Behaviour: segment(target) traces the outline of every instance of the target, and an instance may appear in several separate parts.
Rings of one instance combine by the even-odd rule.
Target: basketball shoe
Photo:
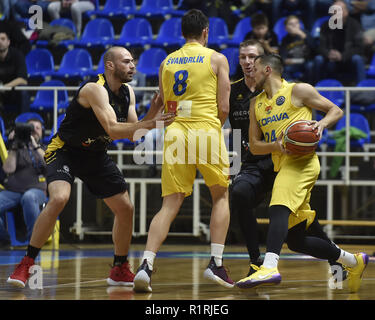
[[[149,269],[146,258],[145,260],[144,258],[143,262],[138,269],[134,279],[134,291],[139,292],[152,292],[151,281],[152,270]]]
[[[277,268],[267,268],[262,265],[261,265],[258,271],[243,279],[239,280],[236,284],[237,287],[242,288],[250,288],[261,285],[264,285],[269,284],[267,285],[279,284],[281,281],[281,276]]]
[[[357,265],[354,267],[346,267],[346,268],[348,272],[348,287],[350,291],[350,293],[356,293],[359,289],[361,284],[363,273],[365,269],[367,266],[369,260],[369,256],[367,254],[363,253],[358,253],[354,255],[357,261]]]
[[[34,259],[27,256],[24,256],[24,257],[21,262],[17,265],[14,271],[9,277],[6,282],[9,283],[17,287],[19,287],[24,288],[30,276],[30,275],[29,271],[30,267],[34,265]]]
[[[114,265],[111,270],[110,273],[109,277],[107,278],[107,282],[109,285],[118,286],[132,286],[133,284],[134,278],[134,274],[131,272],[129,263],[125,262],[120,265]]]
[[[224,266],[218,267],[215,262],[214,257],[211,257],[211,258],[206,270],[204,272],[204,278],[211,280],[227,288],[231,288],[234,286],[234,282],[230,279]]]
[[[263,264],[263,260],[261,259],[257,259],[255,262],[250,264],[249,271],[247,275],[247,277],[248,277],[259,270],[260,270],[260,266]]]

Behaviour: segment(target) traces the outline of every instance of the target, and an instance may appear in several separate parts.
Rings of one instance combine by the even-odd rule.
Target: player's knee
[[[255,203],[255,193],[253,188],[249,184],[242,181],[239,181],[232,186],[231,195],[233,205],[234,204],[242,204],[245,202],[249,205],[251,205]]]
[[[56,211],[60,211],[64,208],[67,203],[69,199],[69,195],[68,194],[60,193],[59,194],[51,195],[50,196],[48,203],[48,204],[51,208],[51,205]]]
[[[117,209],[119,210],[115,210],[114,214],[119,218],[122,218],[129,219],[133,217],[134,209],[134,208],[133,204],[129,201],[124,201],[124,203]]]

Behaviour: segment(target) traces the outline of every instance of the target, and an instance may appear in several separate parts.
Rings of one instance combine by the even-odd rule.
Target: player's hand
[[[312,120],[307,124],[311,125],[313,130],[317,130],[316,134],[320,137],[318,138],[321,139],[323,131],[325,128],[323,124],[320,121]]]
[[[175,116],[177,116],[173,113],[163,113],[162,110],[158,110],[160,111],[155,115],[154,119],[155,123],[155,126],[157,122],[163,122],[163,126],[166,127],[170,125],[175,119]]]
[[[163,100],[161,96],[158,92],[155,92],[151,100],[150,105],[150,109],[153,110],[159,111],[163,108],[164,108]]]
[[[290,151],[285,148],[283,141],[283,137],[284,135],[282,131],[281,134],[280,134],[275,142],[276,150],[277,151],[284,154],[293,154]]]

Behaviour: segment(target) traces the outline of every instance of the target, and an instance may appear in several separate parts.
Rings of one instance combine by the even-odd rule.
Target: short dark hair
[[[5,30],[0,30],[0,33],[4,33],[7,37],[9,41],[10,40],[10,36],[9,31]]]
[[[252,28],[254,28],[258,26],[264,25],[269,26],[269,21],[267,17],[264,13],[255,13],[255,14],[251,16],[251,24]]]
[[[208,18],[204,15],[202,11],[197,9],[193,9],[188,11],[187,11],[182,18],[181,25],[182,34],[184,38],[191,38],[195,39],[199,38],[202,34],[203,30],[209,26],[209,22]]]
[[[261,42],[258,41],[254,39],[247,39],[249,40],[244,40],[244,41],[240,43],[239,47],[240,49],[248,46],[252,46],[257,47],[259,54],[260,55],[265,53],[265,50]]]
[[[270,54],[265,54],[257,56],[254,61],[254,62],[258,59],[263,66],[269,66],[271,67],[273,71],[275,71],[281,75],[282,75],[283,71],[283,61],[280,55],[272,53],[268,53]]]

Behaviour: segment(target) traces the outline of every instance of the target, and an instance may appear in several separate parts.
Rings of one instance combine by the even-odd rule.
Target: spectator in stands
[[[7,20],[11,20],[9,19],[13,18],[13,14],[12,9],[17,0],[0,0],[0,19]]]
[[[30,125],[29,130],[23,122],[12,131],[9,136],[9,154],[3,165],[3,169],[7,176],[4,182],[5,191],[0,192],[0,216],[2,219],[6,212],[21,205],[27,232],[26,239],[30,239],[35,221],[39,214],[40,208],[46,201],[46,192],[47,186],[45,176],[46,165],[44,159],[44,150],[40,143],[43,134],[42,123],[37,119],[31,119],[27,122]],[[0,220],[0,243],[9,242],[9,236]]]
[[[10,40],[10,47],[16,48],[18,49],[26,56],[31,49],[31,45],[29,41],[25,36],[20,27],[15,21],[9,21],[3,20],[1,21],[0,22],[0,32],[4,32],[7,33]]]
[[[17,49],[10,46],[10,40],[8,35],[6,32],[0,31],[0,83],[5,87],[9,87],[13,88],[22,85],[27,85],[27,71],[25,58],[22,52]],[[3,105],[16,105],[18,114],[29,111],[30,98],[28,92],[29,91],[18,91],[13,90],[9,91],[0,91],[0,100]]]
[[[315,4],[316,0],[272,0],[272,4],[274,24],[279,19],[285,15],[296,14],[294,15],[299,15],[303,18],[306,29],[310,30],[314,22],[315,18],[314,14],[315,10]]]
[[[358,18],[364,31],[363,38],[364,36],[365,54],[369,61],[372,57],[372,56],[375,51],[375,0],[362,0],[358,1],[345,0],[348,4],[349,11],[351,15]]]
[[[363,51],[362,28],[359,22],[349,16],[349,12],[346,3],[342,0],[337,0],[333,4],[341,7],[343,18],[343,28],[330,28],[330,21],[325,22],[321,27],[320,36],[319,55],[315,57],[314,62],[314,80],[317,81],[325,77],[337,77],[340,71],[345,71],[350,72],[355,75],[351,82],[358,82],[364,79],[366,75],[364,59],[362,58]]]
[[[266,52],[272,53],[276,53],[278,50],[278,42],[277,35],[271,30],[269,25],[269,21],[266,15],[262,13],[257,13],[250,17],[251,21],[252,30],[246,35],[244,40],[251,40],[249,39],[258,40],[262,44]]]
[[[238,1],[233,1],[233,4],[239,8],[241,12],[241,17],[250,16],[254,14],[256,12],[261,11],[271,18],[272,14],[272,0],[236,0]]]
[[[14,2],[13,13],[15,18],[29,18],[30,16],[29,9],[31,6],[36,5],[42,8],[43,12],[43,14],[47,14],[47,10],[48,6],[52,0],[9,0]],[[45,17],[43,16],[43,17],[45,21]]]
[[[285,21],[285,27],[287,31],[287,35],[282,40],[280,47],[280,54],[284,62],[284,70],[283,77],[287,80],[299,80],[307,78],[308,83],[309,82],[313,68],[313,64],[310,60],[314,46],[312,37],[301,29],[300,25],[300,21],[298,17],[294,15],[289,15]]]
[[[60,18],[60,14],[67,11],[71,13],[72,19],[75,24],[77,30],[77,34],[78,38],[81,34],[82,28],[82,14],[87,11],[94,10],[95,8],[95,0],[63,0],[59,1],[54,1],[48,5],[48,12],[52,21],[53,20]]]

